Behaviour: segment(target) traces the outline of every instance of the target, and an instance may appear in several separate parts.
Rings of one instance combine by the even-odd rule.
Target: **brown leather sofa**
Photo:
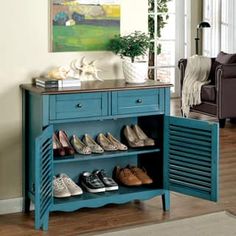
[[[224,128],[226,120],[226,118],[230,118],[232,122],[235,122],[236,114],[236,63],[224,64],[219,63],[215,58],[211,58],[212,62],[211,71],[209,77],[211,81],[210,84],[202,86],[201,92],[201,96],[202,104],[194,106],[189,110],[196,112],[216,117],[219,119],[220,128]],[[182,86],[186,68],[187,64],[187,59],[181,59],[178,65],[180,70],[181,88],[182,92]]]

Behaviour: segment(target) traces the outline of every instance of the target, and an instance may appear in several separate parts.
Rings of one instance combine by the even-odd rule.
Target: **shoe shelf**
[[[30,204],[34,203],[35,209],[34,216],[36,229],[48,230],[49,215],[50,211],[72,211],[86,207],[94,208],[110,204],[120,204],[136,200],[146,200],[161,195],[162,199],[163,211],[170,210],[170,197],[169,190],[213,201],[218,200],[219,136],[218,124],[202,121],[170,116],[170,89],[171,85],[151,80],[139,85],[128,84],[123,80],[107,80],[103,82],[82,82],[81,88],[51,89],[39,88],[33,85],[21,85],[23,101],[23,159],[24,163],[23,172],[23,186],[24,208],[25,212],[30,212]],[[115,166],[124,167],[128,165],[134,165],[140,168],[144,168],[155,183],[149,186],[145,185],[134,187],[119,186],[119,190],[101,193],[89,193],[85,191],[81,196],[59,199],[53,198],[53,176],[63,172],[73,180],[78,179],[78,174],[84,171],[90,172],[96,169],[105,169],[110,176]],[[131,148],[126,151],[105,152],[101,154],[82,155],[76,154],[72,156],[53,158],[53,132],[63,129],[70,137],[74,134],[80,137],[85,134],[89,134],[94,138],[100,133],[106,134],[110,133],[123,142],[125,135],[123,131],[123,126],[137,124],[148,136],[156,141],[154,147]]]
[[[134,200],[147,200],[156,196],[162,195],[166,193],[167,191],[163,189],[159,189],[152,185],[153,186],[147,186],[129,187],[119,186],[119,190],[115,191],[109,191],[102,193],[92,193],[84,192],[83,195],[67,198],[62,199],[58,198],[54,198],[53,206],[52,207],[52,211],[73,211],[83,207],[87,207],[92,208],[103,206],[107,204],[120,204]]]
[[[110,158],[123,157],[132,156],[132,155],[136,157],[136,155],[142,154],[146,154],[151,153],[160,152],[160,149],[157,147],[147,147],[143,148],[131,148],[126,151],[105,152],[102,154],[94,154],[86,155],[76,154],[72,156],[60,157],[54,157],[54,159],[53,163],[57,164],[60,163],[76,162],[83,161],[93,160]]]

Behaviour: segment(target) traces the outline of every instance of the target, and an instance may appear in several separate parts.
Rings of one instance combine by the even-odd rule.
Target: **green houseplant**
[[[110,40],[109,49],[113,52],[118,55],[123,59],[124,59],[122,64],[123,68],[124,75],[127,82],[132,83],[144,83],[147,78],[148,66],[148,62],[146,61],[142,61],[138,60],[138,57],[146,55],[150,45],[150,40],[148,36],[144,33],[139,31],[136,31],[126,36],[117,35],[113,38]]]

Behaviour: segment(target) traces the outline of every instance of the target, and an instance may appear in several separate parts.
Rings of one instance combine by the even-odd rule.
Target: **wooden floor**
[[[227,123],[226,128],[220,130],[221,157],[220,162],[220,202],[214,203],[175,193],[171,193],[171,211],[167,213],[163,213],[160,196],[144,203],[135,202],[123,205],[111,205],[97,209],[84,209],[71,213],[54,213],[50,215],[49,228],[49,232],[34,231],[34,221],[33,213],[27,215],[20,213],[0,216],[0,236],[23,236],[32,235],[72,236],[84,234],[95,235],[99,232],[102,232],[113,229],[120,229],[127,227],[145,224],[164,222],[169,220],[173,220],[225,210],[230,212],[236,215],[236,125]],[[179,104],[178,100],[172,100],[172,115],[179,115]],[[196,114],[191,114],[191,118],[214,120],[214,119]]]

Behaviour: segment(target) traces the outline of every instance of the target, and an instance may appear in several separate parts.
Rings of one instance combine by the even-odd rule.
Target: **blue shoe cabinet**
[[[81,87],[76,89],[45,89],[26,84],[21,86],[23,93],[23,175],[24,211],[29,212],[31,201],[35,206],[35,229],[48,230],[49,214],[53,211],[74,211],[84,207],[95,208],[111,203],[120,204],[135,200],[146,200],[158,196],[162,196],[163,210],[168,211],[170,207],[170,190],[213,201],[218,201],[218,171],[219,159],[218,124],[170,116],[170,85],[154,81],[149,81],[141,85],[133,85],[127,84],[122,80],[113,80],[102,82],[83,82]],[[94,194],[85,192],[80,196],[61,199],[52,198],[52,182],[53,176],[59,173],[67,173],[76,183],[82,171],[92,171],[96,169],[105,169],[111,176],[115,165],[123,167],[129,164],[145,168],[154,181],[151,186],[130,187],[120,186],[118,191]],[[131,124],[137,124],[151,137],[155,139],[156,145],[152,147],[146,147],[114,152],[106,152],[102,154],[93,154],[86,156],[76,154],[69,158],[53,158],[52,135],[54,131],[65,130],[69,136],[75,134],[81,137],[86,133],[94,137],[101,132],[110,132],[124,142],[123,127]]]

